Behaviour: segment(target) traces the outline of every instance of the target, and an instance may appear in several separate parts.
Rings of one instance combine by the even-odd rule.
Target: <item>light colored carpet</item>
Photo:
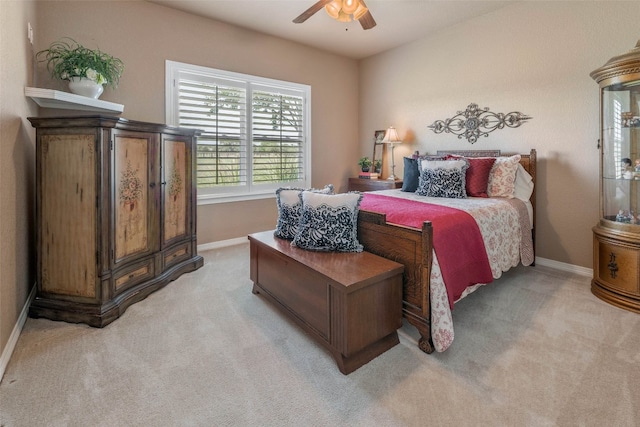
[[[341,375],[331,355],[260,296],[251,294],[248,244],[204,252],[206,266],[179,279],[140,302],[131,306],[120,319],[103,329],[39,319],[28,319],[0,387],[0,426],[474,426],[632,426],[640,424],[640,316],[605,304],[589,293],[590,279],[543,267],[519,267],[459,302],[454,309],[455,342],[445,353],[424,354],[416,347],[417,331],[406,323],[399,332],[401,343],[348,376]]]

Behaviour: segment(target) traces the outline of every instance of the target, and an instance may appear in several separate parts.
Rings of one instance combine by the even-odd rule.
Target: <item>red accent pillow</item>
[[[492,167],[496,160],[494,157],[486,157],[478,158],[449,155],[448,158],[463,158],[468,161],[469,167],[466,172],[466,191],[468,196],[488,198],[487,190],[489,177]]]
[[[487,191],[489,176],[492,167],[496,160],[495,158],[466,158],[471,163],[466,175],[466,188],[468,196],[479,197],[488,197]]]

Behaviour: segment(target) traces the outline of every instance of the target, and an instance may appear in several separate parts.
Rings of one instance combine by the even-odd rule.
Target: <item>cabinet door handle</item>
[[[610,260],[607,266],[610,272],[611,279],[615,279],[617,274],[616,274],[618,270],[618,265],[616,261],[616,256],[612,251],[610,254]]]

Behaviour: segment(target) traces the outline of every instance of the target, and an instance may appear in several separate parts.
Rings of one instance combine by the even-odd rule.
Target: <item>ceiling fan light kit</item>
[[[304,22],[318,11],[324,7],[325,10],[330,17],[340,22],[349,22],[353,20],[357,20],[361,23],[362,28],[366,30],[374,27],[376,23],[366,5],[364,0],[320,0],[293,20],[294,23],[300,23]]]
[[[354,13],[353,12],[353,17],[355,20],[359,20],[361,18],[368,12],[368,8],[362,4],[363,3],[358,2],[358,6]]]
[[[351,22],[351,16],[341,11],[340,12],[338,18],[335,18],[340,22]]]
[[[330,17],[337,20],[339,17],[341,10],[341,5],[339,1],[332,1],[332,2],[324,6],[325,10]]]
[[[358,0],[333,0],[332,3],[342,4],[341,5],[342,10],[345,14],[350,15],[354,13],[360,4]]]
[[[365,14],[369,9],[361,3],[360,0],[332,0],[329,4],[325,5],[325,10],[329,16],[341,22],[351,22],[352,20],[357,20]]]

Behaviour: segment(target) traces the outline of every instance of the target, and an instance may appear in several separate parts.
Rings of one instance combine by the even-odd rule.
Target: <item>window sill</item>
[[[197,200],[197,205],[204,205],[225,203],[236,202],[240,202],[256,200],[275,198],[275,191],[271,191],[264,193],[243,194],[233,195],[213,195],[209,194],[205,195],[198,195]]]

